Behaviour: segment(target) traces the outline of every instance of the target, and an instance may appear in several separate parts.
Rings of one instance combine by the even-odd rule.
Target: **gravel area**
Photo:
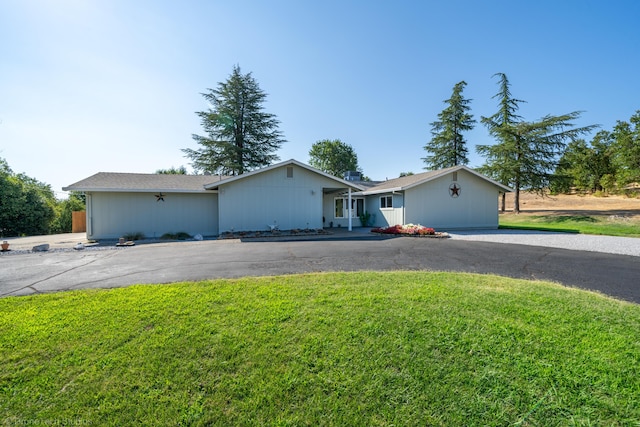
[[[640,238],[603,236],[522,230],[502,230],[487,230],[457,231],[449,233],[452,239],[474,241],[479,241],[537,246],[583,251],[597,252],[636,256],[640,256]]]
[[[55,247],[43,252],[35,252],[30,249],[21,249],[5,251],[0,251],[0,257],[16,255],[20,255],[38,253],[47,253],[70,252],[78,252],[85,251],[89,252],[96,251],[119,250],[124,250],[126,247],[108,246],[97,246],[88,246],[81,249]]]

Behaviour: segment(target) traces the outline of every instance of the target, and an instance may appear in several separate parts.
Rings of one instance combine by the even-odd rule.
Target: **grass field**
[[[575,233],[618,236],[633,237],[640,237],[640,199],[622,196],[597,197],[592,195],[565,194],[541,196],[531,192],[522,192],[520,195],[522,212],[517,216],[508,211],[500,215],[499,223],[501,228],[508,228],[529,229],[547,231],[561,231]],[[507,196],[507,207],[512,208],[514,194],[510,192]]]
[[[601,215],[587,215],[583,214],[571,215],[559,215],[555,214],[537,215],[524,215],[502,214],[499,220],[500,228],[528,229],[546,231],[559,231],[586,234],[618,236],[633,237],[640,237],[640,219],[632,219],[615,216]]]
[[[576,425],[638,426],[640,415],[640,306],[591,293],[546,283],[477,275],[421,272],[319,274],[132,287],[109,290],[92,290],[0,299],[0,425],[32,425],[57,422],[71,425],[334,425],[338,426],[427,425],[539,426]]]

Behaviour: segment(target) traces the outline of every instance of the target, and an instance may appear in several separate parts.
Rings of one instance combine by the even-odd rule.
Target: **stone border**
[[[422,235],[418,234],[400,233],[384,233],[371,231],[376,235],[391,236],[403,237],[426,238],[449,238],[451,237],[448,233],[444,232],[437,232],[434,234],[426,234]]]
[[[329,235],[334,234],[324,229],[293,229],[291,230],[256,231],[230,232],[223,232],[218,236],[218,240],[241,239],[264,238],[297,237],[303,237],[312,236]]]

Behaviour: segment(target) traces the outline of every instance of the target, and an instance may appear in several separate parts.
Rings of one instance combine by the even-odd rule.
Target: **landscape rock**
[[[37,245],[32,248],[32,252],[45,252],[49,250],[50,246],[49,244],[39,244],[41,245]]]

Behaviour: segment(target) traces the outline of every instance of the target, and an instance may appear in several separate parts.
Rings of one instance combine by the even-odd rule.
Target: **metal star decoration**
[[[461,191],[461,187],[455,183],[452,183],[449,188],[450,196],[454,198],[460,197],[459,196]]]
[[[155,195],[155,196],[157,200],[156,200],[157,202],[162,201],[164,202],[165,201],[164,198],[165,197],[162,193],[161,191],[160,193]]]

